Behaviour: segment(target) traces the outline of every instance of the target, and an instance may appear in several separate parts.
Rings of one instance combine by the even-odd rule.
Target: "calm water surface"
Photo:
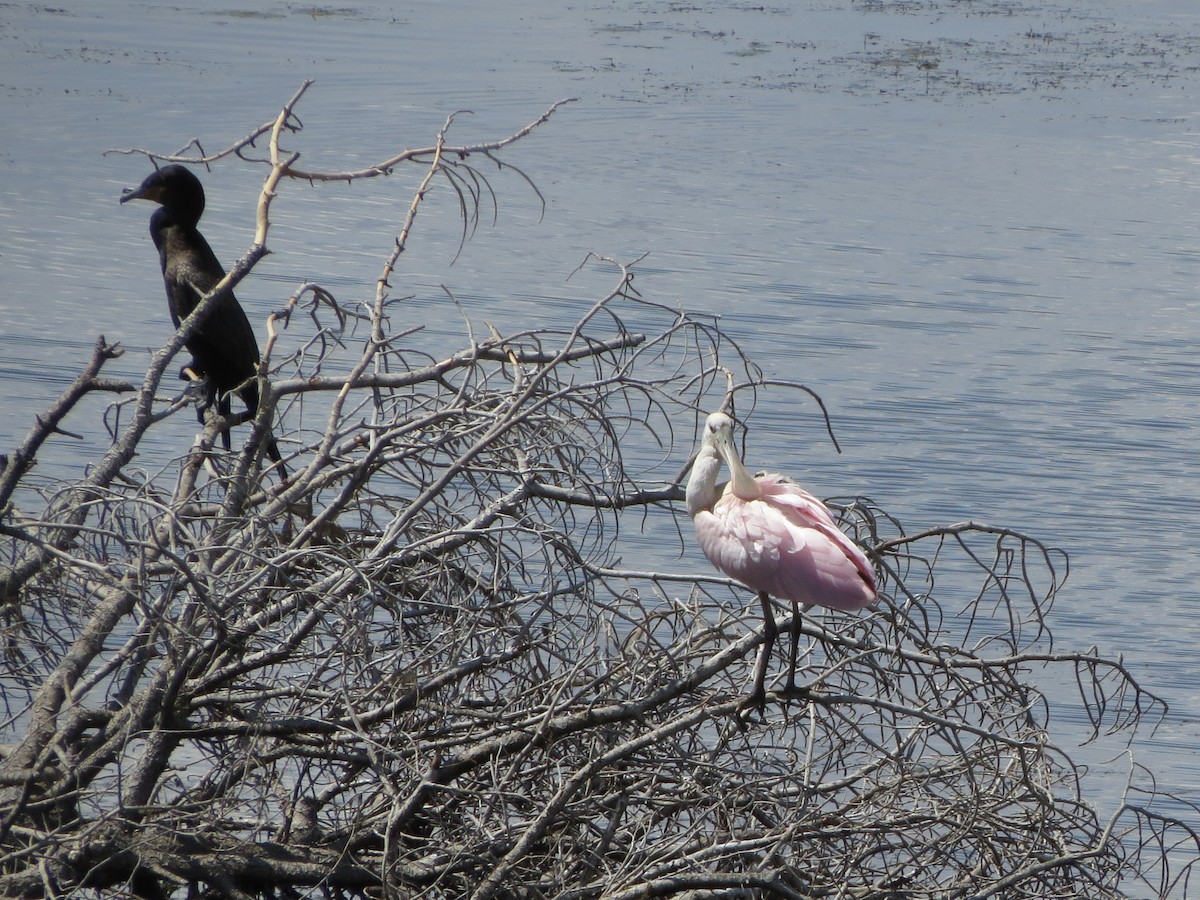
[[[467,108],[451,135],[461,143],[507,135],[562,97],[580,98],[507,157],[533,177],[548,201],[546,216],[520,178],[498,176],[499,226],[482,228],[453,268],[459,226],[456,201],[426,205],[402,267],[411,315],[432,347],[458,346],[464,329],[445,313],[444,283],[477,322],[487,318],[501,330],[574,321],[598,284],[565,280],[590,249],[627,260],[648,252],[637,285],[649,298],[725,316],[724,323],[770,376],[806,381],[829,404],[845,453],[835,455],[812,412],[780,392],[755,413],[750,461],[801,475],[818,494],[868,494],[913,529],[972,518],[1017,527],[1071,552],[1072,575],[1052,614],[1058,646],[1121,653],[1140,681],[1172,704],[1166,724],[1134,747],[1165,789],[1200,800],[1200,631],[1193,536],[1200,532],[1200,365],[1193,350],[1200,338],[1200,8],[1191,2],[812,2],[764,7],[737,3],[350,3],[333,8],[227,2],[166,7],[120,0],[108,3],[0,6],[0,349],[1,445],[11,447],[84,361],[100,333],[128,348],[114,371],[136,378],[169,332],[153,250],[145,231],[149,208],[118,207],[116,198],[150,169],[140,157],[101,155],[109,147],[173,151],[195,137],[213,151],[272,117],[306,77],[317,80],[299,110],[306,130],[293,142],[310,168],[349,169],[428,143],[449,112]],[[239,293],[253,320],[311,277],[345,300],[368,299],[420,171],[373,184],[319,189],[290,185],[277,204],[273,251]],[[249,247],[260,169],[226,164],[210,175],[206,234],[226,264]],[[84,437],[51,445],[41,464],[48,473],[72,471],[107,441],[83,413],[66,423]],[[624,533],[626,563],[656,543]],[[1081,754],[1107,772],[1108,748]]]

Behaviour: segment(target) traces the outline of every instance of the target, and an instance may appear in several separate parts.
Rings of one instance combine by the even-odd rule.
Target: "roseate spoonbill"
[[[790,600],[793,612],[792,655],[786,690],[794,692],[800,628],[800,604],[823,606],[846,611],[860,610],[876,598],[876,584],[873,569],[863,552],[837,527],[826,505],[785,476],[777,474],[750,475],[735,450],[732,419],[719,411],[708,416],[700,449],[694,462],[686,490],[687,505],[701,550],[716,568],[757,592],[763,611],[766,636],[756,666],[750,700],[761,704],[765,697],[764,679],[767,661],[778,632],[769,596]],[[730,471],[730,480],[721,486],[715,482],[723,459]]]
[[[170,314],[176,328],[226,273],[197,226],[205,207],[205,195],[198,177],[181,165],[168,165],[152,173],[135,190],[126,190],[119,202],[145,198],[162,205],[151,215],[150,232],[160,258]],[[206,320],[185,344],[194,359],[188,368],[207,379],[207,399],[198,412],[202,422],[204,411],[215,403],[221,416],[228,417],[231,411],[230,392],[236,390],[252,415],[258,410],[259,392],[255,378],[260,358],[258,345],[246,314],[231,292],[214,305]],[[273,437],[267,436],[266,452],[283,470],[280,452]],[[226,450],[232,445],[228,429],[221,433]]]

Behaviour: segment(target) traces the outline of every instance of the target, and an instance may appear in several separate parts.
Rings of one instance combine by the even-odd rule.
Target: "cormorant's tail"
[[[286,468],[283,463],[281,453],[274,437],[269,430],[265,434],[265,451],[270,460],[278,466],[280,477],[285,480],[288,476]],[[247,407],[251,416],[257,414],[259,403],[259,394],[257,384],[252,382],[240,391],[240,395]],[[224,438],[228,441],[227,431]]]
[[[283,462],[281,454],[276,441],[272,435],[268,433],[266,436],[267,443],[265,449],[269,458],[277,465],[281,479],[287,480],[288,475],[286,468]]]

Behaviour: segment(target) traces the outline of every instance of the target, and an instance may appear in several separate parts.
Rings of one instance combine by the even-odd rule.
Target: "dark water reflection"
[[[446,309],[444,283],[477,321],[487,318],[501,330],[574,321],[594,285],[565,280],[590,249],[628,260],[649,251],[637,284],[651,298],[717,314],[771,376],[806,381],[829,403],[845,453],[835,456],[814,413],[781,394],[756,412],[752,461],[787,468],[821,494],[868,494],[913,528],[971,518],[1020,527],[1072,553],[1072,576],[1051,620],[1061,645],[1124,653],[1138,678],[1171,701],[1170,721],[1137,747],[1167,789],[1200,798],[1200,669],[1193,535],[1200,531],[1199,411],[1200,160],[1196,134],[1200,11],[1191,2],[995,3],[805,3],[796,8],[636,1],[560,8],[534,3],[353,4],[330,9],[197,3],[187,9],[129,2],[49,8],[16,3],[0,7],[0,111],[7,135],[0,149],[0,388],[6,401],[0,443],[11,446],[84,360],[99,333],[129,348],[115,371],[136,379],[167,332],[145,209],[118,208],[120,188],[139,182],[148,165],[137,157],[100,155],[111,146],[171,151],[198,136],[211,151],[271,117],[305,77],[318,79],[302,108],[304,163],[315,168],[352,168],[428,142],[449,112],[470,108],[453,132],[462,142],[507,134],[562,96],[581,98],[508,158],[536,179],[548,208],[516,176],[499,176],[500,226],[481,229],[451,269],[459,234],[456,202],[427,205],[402,268],[409,313],[431,348],[459,344],[464,328]],[[346,300],[367,299],[419,173],[402,173],[382,183],[323,189],[291,186],[278,203],[274,250],[240,294],[254,320],[310,277]],[[226,164],[212,175],[206,233],[227,265],[249,245],[259,169]],[[105,444],[103,433],[49,447],[42,466],[69,470]],[[626,562],[662,543],[626,533]]]

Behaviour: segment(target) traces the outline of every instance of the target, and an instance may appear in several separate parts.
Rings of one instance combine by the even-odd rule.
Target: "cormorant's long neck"
[[[191,237],[197,233],[196,222],[187,222],[187,216],[181,217],[176,210],[167,209],[165,205],[159,207],[150,218],[150,237],[160,254],[167,243],[167,233],[174,229],[179,238],[191,244],[197,240]]]
[[[161,255],[164,251],[164,247],[167,241],[167,233],[171,228],[178,227],[178,223],[170,210],[164,207],[159,207],[152,214],[149,227],[150,234],[155,245]]]

